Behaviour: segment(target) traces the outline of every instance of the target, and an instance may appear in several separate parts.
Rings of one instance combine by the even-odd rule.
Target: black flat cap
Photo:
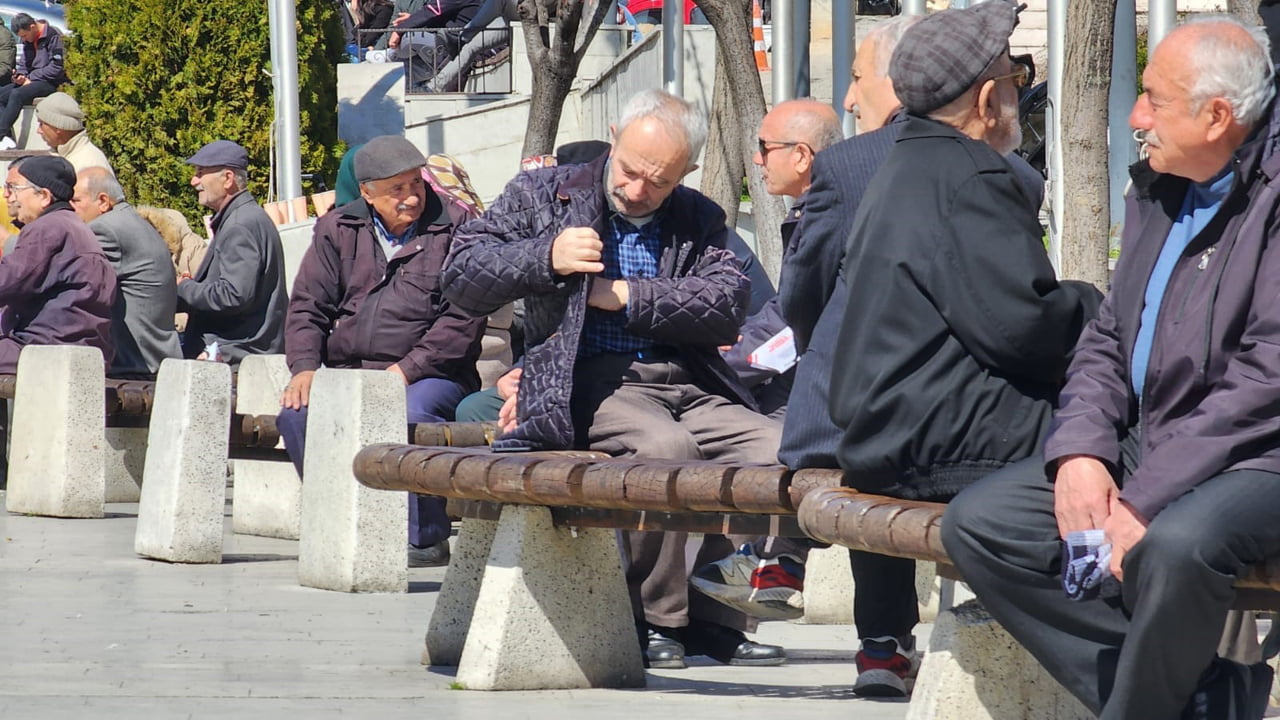
[[[395,135],[386,135],[373,138],[357,151],[354,158],[354,171],[357,182],[362,183],[392,177],[408,170],[418,169],[426,165],[426,159],[418,148],[403,136]]]
[[[905,109],[912,114],[925,115],[946,105],[962,95],[985,73],[999,56],[1008,52],[1008,40],[1017,22],[1017,14],[1023,8],[1005,0],[989,0],[964,9],[951,9],[930,14],[905,32],[891,57],[889,72],[896,94]]]
[[[204,167],[225,167],[244,170],[248,170],[248,155],[246,149],[231,140],[218,140],[207,144],[184,162],[190,165]]]

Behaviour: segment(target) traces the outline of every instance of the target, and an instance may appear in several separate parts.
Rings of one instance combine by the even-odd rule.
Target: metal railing
[[[488,27],[474,29],[452,28],[399,30],[395,28],[359,30],[357,39],[360,49],[360,59],[365,62],[401,62],[405,64],[406,94],[459,93],[510,94],[513,90],[511,53],[512,31],[510,27]],[[388,47],[394,41],[396,48]]]

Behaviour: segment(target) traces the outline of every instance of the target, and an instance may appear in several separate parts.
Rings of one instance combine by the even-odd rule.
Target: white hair
[[[1237,123],[1250,128],[1260,121],[1275,93],[1274,70],[1270,57],[1270,41],[1263,27],[1249,25],[1230,15],[1213,14],[1199,16],[1185,22],[1181,27],[1190,27],[1200,30],[1192,35],[1192,43],[1184,61],[1197,72],[1190,94],[1192,105],[1197,109],[1213,98],[1220,97],[1227,101]],[[1252,41],[1242,41],[1237,33],[1213,31],[1214,24],[1234,26],[1244,31]]]
[[[897,15],[875,25],[866,35],[863,40],[863,44],[874,43],[875,57],[874,69],[877,75],[882,77],[887,76],[890,62],[893,52],[908,29],[925,17],[922,15]]]
[[[650,89],[641,92],[632,97],[625,106],[616,127],[616,135],[620,136],[631,123],[643,118],[652,118],[658,121],[669,130],[684,135],[689,155],[688,162],[691,167],[696,163],[708,136],[708,122],[706,116],[692,104],[676,96],[659,89]]]

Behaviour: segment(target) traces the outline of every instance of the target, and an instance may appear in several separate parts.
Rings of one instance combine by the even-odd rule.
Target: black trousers
[[[1045,474],[1042,458],[1036,457],[1010,466],[969,487],[950,503],[943,520],[943,541],[952,560],[991,614],[1065,687],[1103,720],[1176,719],[1214,656],[1234,594],[1233,582],[1244,568],[1280,552],[1280,475],[1250,470],[1230,472],[1211,478],[1169,505],[1152,520],[1143,539],[1124,558],[1123,598],[1077,602],[1067,599],[1061,586],[1061,545],[1054,513],[1054,486]]]
[[[9,85],[0,86],[0,136],[14,137],[13,126],[19,115],[23,106],[30,103],[33,99],[48,96],[57,90],[56,86],[48,82],[42,81],[30,81],[21,86]]]

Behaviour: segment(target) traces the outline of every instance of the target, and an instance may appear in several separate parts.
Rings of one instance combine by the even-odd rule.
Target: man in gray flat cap
[[[836,453],[846,484],[859,490],[909,499],[947,500],[973,481],[1035,452],[1047,426],[1072,346],[1100,300],[1100,292],[1085,283],[1058,282],[1041,241],[1042,232],[1030,200],[1004,156],[1019,144],[1017,93],[1027,74],[1009,58],[1008,38],[1016,22],[1017,8],[1004,0],[991,0],[973,7],[933,13],[906,31],[890,59],[890,79],[907,115],[892,150],[867,188],[853,224],[842,271],[848,294],[838,333],[829,400],[830,416],[843,433]],[[864,637],[859,658],[859,695],[903,695],[914,666],[912,628],[918,621],[913,587],[859,586],[859,604],[903,607],[893,626],[878,627],[878,637]]]
[[[190,313],[182,344],[184,357],[224,361],[236,366],[245,355],[279,353],[284,350],[283,328],[288,299],[284,285],[283,252],[280,237],[273,222],[247,190],[248,153],[243,147],[227,139],[208,143],[185,162],[195,167],[189,184],[197,190],[199,203],[214,212],[212,224],[213,237],[202,263],[194,275],[179,277],[177,311]]]
[[[444,203],[425,182],[421,171],[427,160],[405,137],[390,135],[375,138],[356,151],[353,166],[362,197],[325,214],[316,224],[313,243],[303,258],[293,288],[285,325],[287,361],[293,376],[282,397],[278,426],[291,458],[302,475],[310,388],[318,367],[379,369],[395,373],[405,384],[409,423],[453,421],[456,405],[464,396],[481,388],[476,366],[486,319],[463,313],[441,295],[441,269],[457,225],[466,218],[455,203]],[[442,498],[410,495],[408,564],[415,567],[448,564],[450,525]]]

